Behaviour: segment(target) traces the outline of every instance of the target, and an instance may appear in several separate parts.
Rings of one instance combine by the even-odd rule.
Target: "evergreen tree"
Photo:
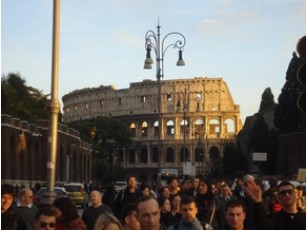
[[[47,96],[43,95],[41,91],[35,88],[26,85],[26,81],[21,76],[19,73],[9,73],[7,76],[3,75],[1,79],[1,113],[9,115],[24,120],[34,123],[40,119],[49,119],[48,102]]]

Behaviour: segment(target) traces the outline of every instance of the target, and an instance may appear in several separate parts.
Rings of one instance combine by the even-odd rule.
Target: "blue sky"
[[[147,30],[156,30],[159,17],[161,28],[161,38],[170,32],[181,32],[187,40],[183,55],[186,66],[176,68],[177,50],[168,49],[165,55],[164,68],[164,79],[204,77],[222,77],[227,83],[236,104],[241,105],[241,116],[243,123],[246,116],[252,115],[258,111],[262,94],[266,87],[271,87],[276,102],[285,81],[285,74],[298,40],[306,34],[306,0],[145,0],[61,0],[59,98],[73,90],[104,85],[113,85],[118,89],[129,88],[129,83],[150,79],[155,80],[156,70],[143,70],[145,55],[145,34]],[[53,0],[1,0],[1,73],[6,74],[19,72],[28,84],[49,94],[51,90],[52,21],[53,7]]]

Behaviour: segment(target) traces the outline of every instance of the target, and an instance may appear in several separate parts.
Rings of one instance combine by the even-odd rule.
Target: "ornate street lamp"
[[[170,47],[174,48],[179,49],[179,58],[177,62],[177,66],[184,66],[185,64],[182,58],[183,47],[185,46],[186,40],[184,36],[180,33],[176,32],[172,32],[163,37],[161,43],[160,36],[160,29],[161,27],[158,21],[157,32],[156,34],[153,30],[148,30],[145,35],[145,42],[146,58],[144,64],[144,69],[151,69],[152,67],[153,61],[151,57],[151,50],[154,50],[156,55],[156,74],[158,90],[158,131],[159,129],[158,136],[158,181],[160,184],[161,168],[162,160],[161,162],[162,154],[162,127],[161,104],[161,80],[164,76],[164,57],[166,50]],[[164,43],[166,38],[172,35],[177,36],[177,40],[173,43],[166,45],[166,48]]]

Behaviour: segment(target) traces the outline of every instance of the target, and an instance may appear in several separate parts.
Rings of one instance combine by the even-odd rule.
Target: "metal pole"
[[[147,52],[144,68],[147,69],[151,69],[151,65],[153,62],[150,56],[150,52],[153,48],[156,54],[156,74],[158,90],[158,104],[157,102],[158,110],[158,175],[158,182],[161,186],[161,168],[163,165],[163,151],[162,147],[163,127],[162,117],[161,110],[161,97],[162,93],[161,86],[161,80],[164,76],[164,55],[167,49],[170,47],[176,48],[180,50],[180,55],[179,60],[177,63],[178,66],[183,66],[184,64],[182,57],[182,50],[185,45],[186,40],[184,36],[177,32],[172,32],[163,37],[162,44],[160,40],[160,26],[158,22],[157,30],[157,34],[151,30],[147,31],[145,35],[145,49]],[[166,38],[171,35],[176,35],[180,38],[178,40],[164,48],[163,45]]]
[[[187,172],[186,163],[187,159],[186,158],[186,124],[187,126],[186,119],[186,87],[184,90],[184,95],[183,100],[184,98],[183,104],[184,102],[183,107],[183,123],[184,127],[183,144],[183,157],[184,165],[183,170],[184,168],[183,173],[183,178],[185,181],[186,177],[186,170]]]
[[[162,156],[162,134],[163,136],[162,129],[162,125],[161,106],[161,61],[162,61],[163,64],[163,59],[161,60],[160,55],[160,26],[158,23],[157,30],[157,34],[156,61],[157,74],[158,94],[158,183],[160,186],[161,182],[161,176]]]
[[[44,201],[47,203],[52,203],[56,195],[54,190],[55,184],[56,157],[57,151],[57,142],[58,120],[58,116],[60,108],[60,104],[58,98],[58,86],[59,64],[59,44],[60,22],[60,0],[54,0],[53,23],[53,41],[52,64],[52,80],[51,91],[50,114],[50,127],[48,140],[48,144],[50,144],[49,153],[47,159],[47,191],[44,195]]]

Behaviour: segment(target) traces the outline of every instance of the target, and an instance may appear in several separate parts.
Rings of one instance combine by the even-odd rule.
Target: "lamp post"
[[[183,177],[184,181],[185,181],[187,173],[187,167],[186,162],[187,164],[186,151],[186,127],[188,124],[187,120],[186,119],[187,106],[186,97],[186,88],[184,89],[183,104],[183,120],[184,130],[183,139],[183,158],[184,164],[183,169]]]
[[[47,161],[47,190],[44,195],[44,202],[48,203],[52,203],[56,196],[55,189],[54,191],[55,183],[56,158],[57,144],[58,118],[58,116],[60,109],[60,104],[58,98],[58,86],[59,64],[59,44],[60,22],[60,0],[54,0],[53,21],[53,41],[52,64],[52,82],[51,91],[50,114],[50,129],[49,133],[48,142],[50,146]]]
[[[148,30],[145,35],[145,42],[146,58],[144,64],[144,69],[151,69],[152,67],[153,61],[151,57],[151,50],[154,49],[156,56],[156,74],[158,90],[158,104],[157,102],[158,110],[158,131],[159,129],[158,136],[158,182],[160,185],[161,177],[161,168],[162,160],[161,162],[162,154],[162,128],[161,103],[161,80],[164,76],[164,57],[165,53],[170,46],[174,48],[179,49],[179,58],[177,62],[177,66],[184,66],[185,64],[182,58],[183,47],[185,46],[186,40],[182,34],[177,32],[173,32],[169,33],[163,37],[161,42],[160,35],[161,37],[160,30],[161,27],[158,21],[157,29],[157,33],[151,30]],[[166,45],[164,43],[166,38],[172,35],[176,36],[178,38],[173,43]]]

